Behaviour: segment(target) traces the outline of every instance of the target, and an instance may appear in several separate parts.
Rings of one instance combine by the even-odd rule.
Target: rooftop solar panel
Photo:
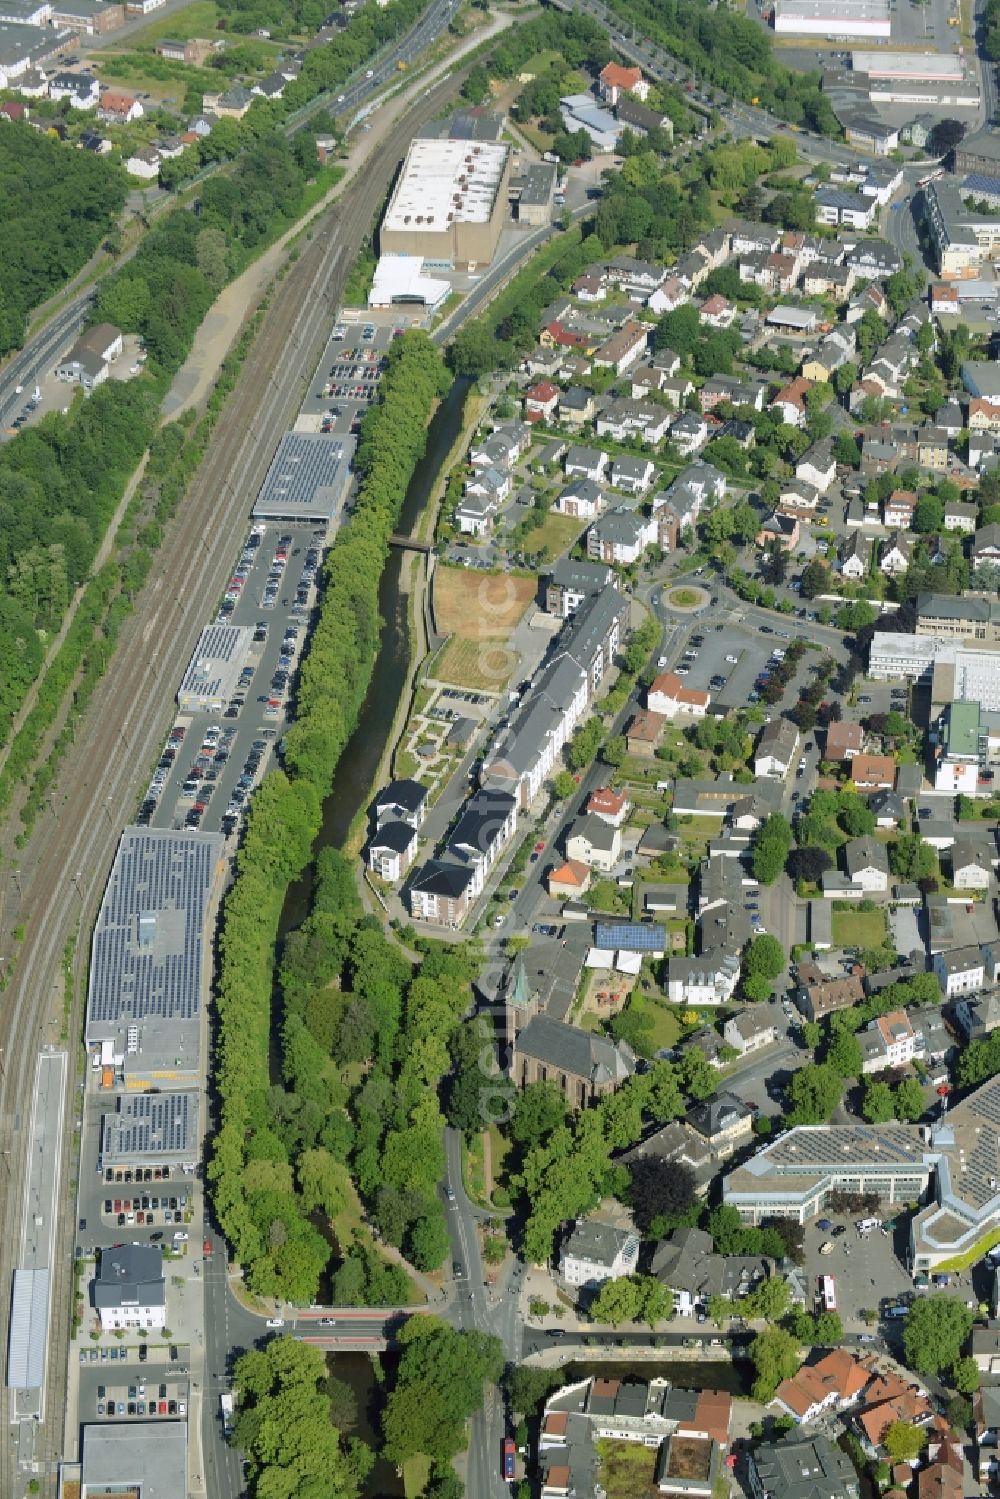
[[[635,951],[660,951],[665,948],[666,938],[665,927],[643,923],[596,923],[596,946],[603,949],[623,949]]]

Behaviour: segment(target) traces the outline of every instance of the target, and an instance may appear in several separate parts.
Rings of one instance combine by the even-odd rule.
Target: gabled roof
[[[597,1084],[624,1082],[635,1071],[635,1055],[626,1042],[615,1043],[607,1037],[588,1032],[542,1015],[535,1015],[518,1035],[514,1045],[517,1054],[531,1057],[561,1071]]]

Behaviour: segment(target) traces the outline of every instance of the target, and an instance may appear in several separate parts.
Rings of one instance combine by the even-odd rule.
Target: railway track
[[[6,1352],[10,1277],[17,1258],[33,1059],[40,1046],[57,1039],[62,1015],[61,959],[68,939],[79,929],[74,965],[74,999],[68,1034],[72,1050],[78,1043],[90,933],[122,826],[127,825],[170,721],[172,697],[213,598],[220,596],[253,501],[282,433],[299,404],[302,380],[311,378],[351,266],[414,130],[435,115],[459,86],[466,68],[432,86],[394,126],[369,161],[364,174],[324,216],[281,281],[201,465],[173,520],[107,670],[61,768],[50,802],[4,891],[4,952],[13,952],[8,935],[18,923],[25,927],[14,976],[0,1009],[0,1153],[7,1168],[0,1200],[0,1336]],[[51,1334],[47,1373],[46,1420],[36,1434],[35,1455],[44,1475],[60,1454],[72,1288],[72,1234],[77,1162],[67,1158],[78,1111],[76,1066],[70,1067],[60,1226],[53,1269]],[[0,1443],[0,1493],[19,1495],[16,1443]],[[54,1494],[54,1477],[42,1477],[45,1490]]]

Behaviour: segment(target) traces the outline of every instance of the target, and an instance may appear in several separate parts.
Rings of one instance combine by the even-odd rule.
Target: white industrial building
[[[891,31],[889,0],[774,0],[774,28],[777,35],[821,36],[830,40],[871,39],[888,39]]]
[[[451,290],[449,281],[431,277],[423,271],[424,261],[423,256],[399,255],[381,255],[377,265],[368,299],[369,307],[384,308],[403,305],[418,305],[433,313],[444,301]]]
[[[511,149],[504,143],[445,139],[416,138],[411,144],[380,229],[380,250],[383,255],[399,254],[423,257],[431,267],[451,268],[490,264],[508,213],[508,186],[511,168]]]
[[[979,88],[974,76],[967,72],[964,57],[949,53],[928,54],[870,51],[856,51],[852,53],[852,71],[867,77],[869,100],[875,103],[902,103],[934,106],[977,107],[979,102]]]

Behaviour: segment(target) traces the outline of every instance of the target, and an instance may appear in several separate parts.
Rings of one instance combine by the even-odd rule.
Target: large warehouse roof
[[[833,34],[848,34],[859,25],[866,29],[879,25],[889,26],[890,21],[889,0],[775,0],[775,25],[777,29],[796,21],[824,25]]]
[[[187,1421],[175,1420],[153,1422],[138,1420],[84,1425],[80,1499],[95,1499],[98,1495],[131,1493],[138,1499],[184,1499],[187,1494]]]
[[[102,1114],[100,1166],[127,1164],[148,1158],[170,1164],[195,1158],[198,1151],[198,1092],[178,1091],[118,1096],[116,1112]]]
[[[27,1390],[40,1388],[44,1382],[48,1326],[49,1285],[50,1273],[48,1268],[40,1269],[15,1269],[9,1331],[7,1383],[11,1389]]]
[[[383,229],[397,232],[416,229],[444,231],[451,222],[486,223],[490,220],[508,156],[508,148],[505,144],[417,138],[411,143],[401,174],[383,222]]]
[[[129,1053],[156,1051],[166,1059],[197,1051],[205,946],[205,922],[211,886],[225,844],[221,834],[132,827],[123,833],[94,931],[88,1001],[87,1044],[118,1039]]]
[[[327,434],[287,432],[278,447],[253,509],[254,517],[264,519],[312,521],[333,519],[346,489],[355,445],[352,438],[336,438]]]
[[[966,75],[963,59],[953,54],[935,53],[913,53],[866,51],[852,51],[852,67],[855,72],[864,73],[877,78],[903,78],[909,80],[959,81]]]

